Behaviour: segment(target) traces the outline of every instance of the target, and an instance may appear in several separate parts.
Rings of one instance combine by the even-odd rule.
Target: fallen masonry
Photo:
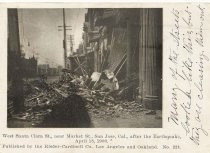
[[[149,115],[154,115],[156,119],[161,119],[161,116],[158,116],[155,110],[149,110],[144,108],[140,102],[136,101],[132,101],[124,100],[120,97],[126,94],[121,94],[123,89],[119,90],[119,85],[116,78],[114,79],[113,83],[107,79],[107,80],[102,79],[101,83],[94,82],[94,85],[101,84],[101,88],[88,87],[87,79],[84,77],[78,77],[64,74],[59,80],[52,83],[47,83],[42,80],[36,80],[28,82],[25,81],[24,84],[25,102],[24,103],[25,111],[21,113],[15,114],[11,114],[10,120],[18,120],[23,121],[29,123],[31,127],[93,127],[91,119],[97,119],[101,120],[122,117],[120,118],[126,117],[127,118],[130,116],[137,117],[142,117],[142,114]],[[98,82],[99,78],[93,78]]]

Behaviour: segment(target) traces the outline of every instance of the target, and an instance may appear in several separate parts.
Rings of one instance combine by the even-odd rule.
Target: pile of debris
[[[126,101],[121,98],[123,94],[123,96],[126,94],[127,88],[123,88],[119,91],[119,85],[118,81],[113,72],[109,71],[110,70],[106,70],[101,73],[98,72],[94,72],[91,77],[91,82],[88,83],[87,88],[80,86],[79,90],[77,93],[77,95],[81,96],[87,103],[86,107],[91,117],[96,118],[106,119],[107,118],[119,117],[123,115],[123,114],[127,116],[130,115],[139,114],[137,113],[145,110],[139,102],[135,101]]]
[[[38,126],[43,123],[46,117],[51,115],[54,108],[55,107],[57,107],[63,103],[65,103],[65,101],[69,96],[73,97],[73,94],[78,90],[76,85],[69,81],[67,76],[66,76],[61,79],[57,81],[50,84],[49,84],[42,80],[36,80],[28,82],[26,80],[24,83],[24,89],[23,89],[25,97],[24,103],[25,111],[21,113],[12,115],[12,119],[16,119],[24,121],[28,121],[32,123],[32,126]]]
[[[25,82],[24,85],[25,103],[24,101],[25,108],[25,112],[23,113],[13,115],[12,118],[31,122],[31,126],[52,127],[90,127],[90,118],[98,118],[102,119],[113,118],[132,115],[137,116],[139,112],[146,111],[139,102],[135,101],[126,101],[118,98],[125,94],[125,89],[119,90],[119,85],[118,81],[113,72],[106,70],[102,73],[94,72],[90,78],[87,76],[82,76],[78,77],[73,72],[63,69],[63,74],[58,81],[49,84],[42,80],[36,80],[29,82]]]

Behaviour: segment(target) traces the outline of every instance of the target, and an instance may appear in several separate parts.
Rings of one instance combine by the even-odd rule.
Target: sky
[[[64,65],[64,61],[63,59],[64,55],[63,44],[63,31],[58,31],[58,29],[63,29],[58,27],[63,25],[63,9],[54,9],[18,9],[19,24],[20,42],[23,46],[26,58],[32,57],[33,55],[38,58],[38,64],[50,64],[51,67],[55,67],[59,65]],[[72,34],[74,35],[74,50],[76,50],[79,44],[82,40],[83,26],[85,15],[87,11],[86,9],[65,9],[66,21],[66,26],[72,26],[70,31],[67,31],[67,35]],[[68,43],[67,45],[69,50],[70,43]]]

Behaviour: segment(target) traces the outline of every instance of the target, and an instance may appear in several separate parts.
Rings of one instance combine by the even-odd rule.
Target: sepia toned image
[[[162,128],[162,87],[163,25],[163,8],[50,8],[7,8],[8,22],[8,43],[7,50],[8,54],[7,81],[7,128],[105,128]]]

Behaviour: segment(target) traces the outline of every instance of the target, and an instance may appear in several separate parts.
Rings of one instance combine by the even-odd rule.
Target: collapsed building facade
[[[145,105],[145,107],[156,109],[157,108],[161,108],[162,102],[162,9],[157,8],[153,9],[146,8],[126,9],[115,9],[109,8],[99,9],[89,9],[88,10],[85,16],[83,39],[83,52],[73,55],[69,57],[70,67],[73,71],[79,75],[87,75],[90,77],[93,72],[97,72],[101,73],[105,70],[113,72],[119,83],[120,89],[127,89],[127,99],[136,99]]]

